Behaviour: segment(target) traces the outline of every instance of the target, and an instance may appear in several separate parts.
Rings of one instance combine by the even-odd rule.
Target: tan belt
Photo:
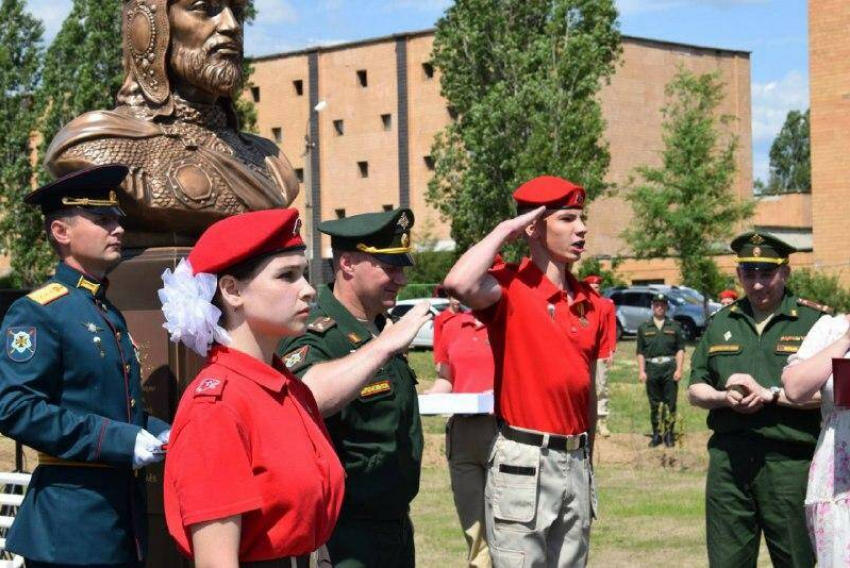
[[[87,467],[100,468],[110,468],[111,466],[104,464],[92,462],[84,462],[68,460],[51,456],[47,454],[39,452],[38,455],[38,465],[49,466]]]

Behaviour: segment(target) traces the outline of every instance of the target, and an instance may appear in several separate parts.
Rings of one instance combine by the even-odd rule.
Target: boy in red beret
[[[476,316],[487,325],[495,360],[495,411],[501,425],[492,453],[486,491],[486,530],[495,568],[514,565],[577,566],[586,564],[591,520],[596,501],[590,461],[596,418],[596,393],[593,384],[596,363],[604,354],[607,322],[601,298],[587,284],[578,281],[570,271],[584,251],[587,231],[583,214],[585,189],[559,177],[542,176],[525,183],[513,193],[520,216],[504,221],[460,258],[444,281],[448,291],[476,311]],[[518,264],[506,264],[490,269],[493,259],[504,244],[521,237],[527,241],[531,255]]]
[[[601,294],[602,278],[598,275],[589,275],[583,280],[601,297],[601,305],[604,309],[607,320],[605,343],[605,347],[596,366],[595,382],[597,397],[597,423],[596,432],[603,437],[609,437],[611,433],[607,425],[607,418],[609,414],[609,394],[607,386],[607,371],[612,363],[617,341],[616,325],[616,307],[612,301]]]

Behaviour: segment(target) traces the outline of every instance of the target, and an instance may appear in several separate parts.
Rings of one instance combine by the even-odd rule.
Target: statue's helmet
[[[125,81],[118,98],[119,103],[128,104],[139,103],[138,96],[143,97],[148,106],[160,109],[156,114],[170,114],[171,90],[168,77],[167,60],[170,38],[170,31],[168,13],[168,0],[124,0],[122,14],[122,27]]]

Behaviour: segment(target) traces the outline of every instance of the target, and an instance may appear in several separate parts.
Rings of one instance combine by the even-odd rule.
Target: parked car
[[[652,317],[651,300],[653,295],[662,292],[668,296],[670,307],[667,315],[680,323],[687,339],[695,339],[703,332],[707,324],[703,304],[703,295],[697,291],[684,286],[649,285],[624,288],[612,288],[604,290],[604,295],[612,300],[616,306],[617,332],[618,339],[624,334],[635,335],[640,324]],[[709,300],[708,307],[709,314],[713,314],[722,307],[719,303]]]
[[[396,305],[390,310],[390,314],[395,317],[401,317],[421,301],[426,300],[430,301],[431,305],[430,310],[434,317],[448,308],[449,303],[448,299],[442,298],[432,298],[421,298],[404,300],[398,301]],[[420,329],[411,344],[411,348],[422,348],[433,349],[433,319],[424,324]]]

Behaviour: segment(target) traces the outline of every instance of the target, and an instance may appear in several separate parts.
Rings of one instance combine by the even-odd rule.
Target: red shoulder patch
[[[227,380],[223,378],[207,377],[200,380],[195,388],[194,393],[194,398],[203,397],[220,398]]]

